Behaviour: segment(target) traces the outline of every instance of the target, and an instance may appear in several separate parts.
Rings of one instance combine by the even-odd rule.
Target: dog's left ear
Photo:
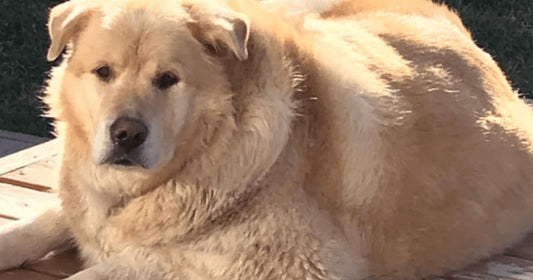
[[[243,60],[248,57],[247,44],[249,33],[249,19],[244,15],[222,7],[210,5],[193,4],[184,6],[191,18],[191,22],[188,23],[188,27],[195,38],[210,49],[216,50],[222,47],[229,48],[235,55],[238,59]]]
[[[51,43],[47,55],[47,61],[54,61],[61,53],[67,44],[76,33],[80,31],[87,20],[90,13],[89,6],[82,0],[72,0],[53,7],[50,11],[48,25],[48,29]]]

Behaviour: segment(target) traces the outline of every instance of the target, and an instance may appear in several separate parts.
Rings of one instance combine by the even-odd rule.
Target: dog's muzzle
[[[133,166],[135,165],[142,166],[140,148],[145,141],[149,132],[148,129],[142,120],[126,117],[120,117],[110,126],[109,131],[111,140],[113,144],[113,147],[110,153],[106,158],[104,162],[106,164],[125,166]]]

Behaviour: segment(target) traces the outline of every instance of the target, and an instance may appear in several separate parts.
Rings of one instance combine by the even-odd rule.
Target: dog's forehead
[[[125,1],[120,2],[110,1],[100,6],[101,18],[101,24],[103,28],[114,29],[116,25],[120,24],[134,28],[144,28],[155,27],[168,29],[185,24],[191,20],[189,15],[184,7],[177,1],[154,1],[166,3],[163,5],[157,5],[153,2],[135,1]]]
[[[165,57],[165,53],[180,55],[180,50],[187,49],[190,41],[190,32],[186,26],[190,17],[182,6],[176,3],[173,5],[169,5],[166,10],[156,6],[144,5],[130,5],[120,4],[102,5],[98,16],[90,23],[81,39],[84,46],[91,46],[89,55],[96,56],[105,56],[115,60],[131,61],[143,57],[147,60],[152,56]],[[106,61],[106,57],[100,58]]]

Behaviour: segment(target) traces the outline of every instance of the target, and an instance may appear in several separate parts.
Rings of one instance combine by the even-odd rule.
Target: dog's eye
[[[97,77],[103,81],[108,81],[111,77],[111,70],[109,66],[105,65],[101,66],[100,66],[94,70],[93,71]]]
[[[153,85],[161,90],[164,90],[174,85],[179,82],[179,78],[175,75],[169,72],[165,72],[156,76],[152,81]]]

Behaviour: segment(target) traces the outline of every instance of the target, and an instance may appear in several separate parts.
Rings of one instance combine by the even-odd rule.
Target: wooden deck
[[[0,158],[0,226],[41,212],[57,199],[53,193],[55,180],[54,169],[57,162],[57,143],[53,140],[25,150]],[[494,280],[498,279],[533,280],[533,234],[514,248],[507,251],[506,253],[457,273],[436,279],[459,279],[464,280],[487,279]],[[80,266],[75,250],[70,249],[49,255],[38,262],[25,264],[19,268],[0,272],[0,280],[46,280],[61,279],[76,272]],[[0,252],[0,254],[9,254],[9,252]],[[2,150],[2,142],[0,142],[0,150]]]

